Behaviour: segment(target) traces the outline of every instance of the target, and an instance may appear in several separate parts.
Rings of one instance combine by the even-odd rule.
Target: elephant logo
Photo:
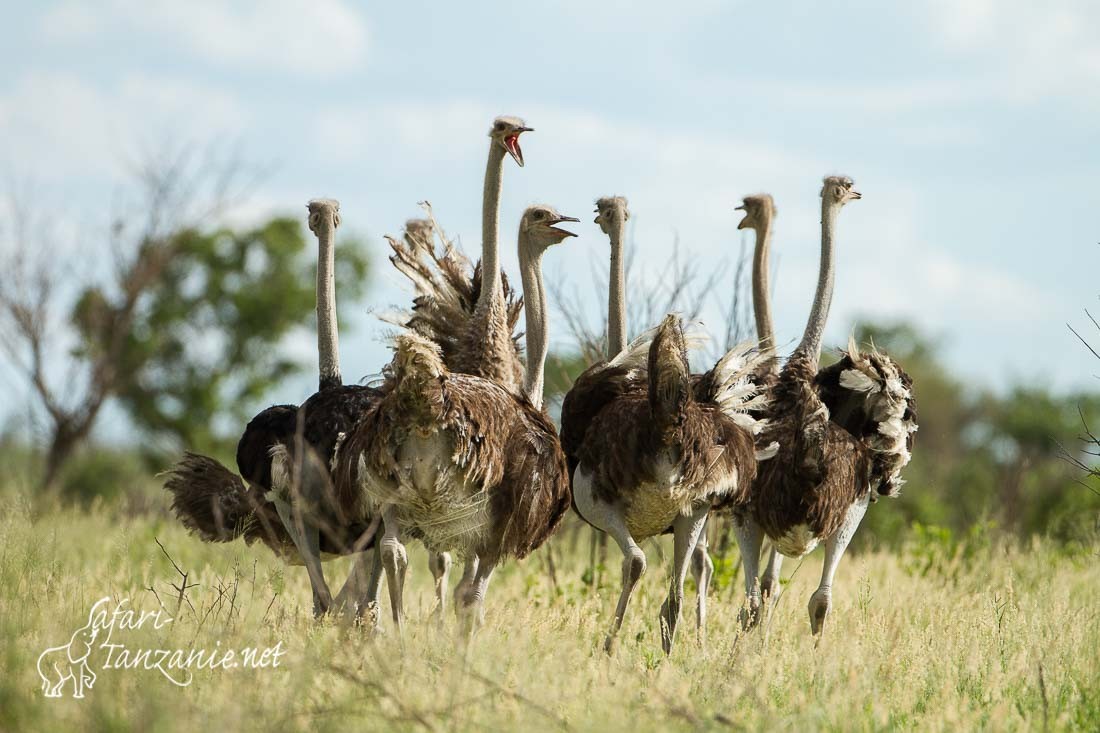
[[[92,670],[89,661],[94,642],[100,630],[94,620],[96,609],[109,598],[103,598],[92,607],[86,624],[75,631],[67,644],[46,649],[38,658],[37,669],[42,681],[42,691],[46,697],[55,698],[62,697],[66,683],[72,681],[72,698],[83,698],[85,690],[90,689],[97,678]]]

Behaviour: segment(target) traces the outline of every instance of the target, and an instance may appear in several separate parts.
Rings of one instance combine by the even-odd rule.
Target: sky
[[[607,240],[590,221],[594,198],[617,193],[630,198],[633,257],[658,271],[678,240],[685,254],[710,267],[752,245],[733,209],[743,195],[765,190],[775,196],[775,317],[779,342],[796,342],[810,307],[818,266],[820,181],[827,173],[851,175],[864,198],[844,209],[838,232],[837,289],[825,341],[842,344],[856,319],[911,321],[935,341],[952,370],[978,387],[1002,390],[1028,382],[1063,390],[1093,388],[1100,367],[1065,325],[1088,326],[1084,308],[1099,308],[1100,219],[1100,4],[1083,0],[1041,4],[1016,0],[794,3],[725,2],[357,3],[343,0],[22,2],[0,1],[0,176],[33,187],[38,202],[63,222],[106,218],[112,194],[127,183],[135,156],[161,145],[232,141],[244,158],[266,171],[249,200],[231,215],[244,224],[277,213],[304,217],[306,200],[323,195],[341,200],[344,229],[369,237],[377,266],[368,301],[343,329],[341,354],[346,377],[376,373],[387,359],[381,325],[365,311],[408,301],[399,278],[385,261],[384,233],[396,233],[427,198],[443,226],[476,255],[480,244],[480,203],[488,127],[496,114],[519,114],[536,130],[523,138],[526,168],[506,164],[501,219],[504,267],[519,279],[512,239],[523,207],[539,201],[582,219],[579,235],[545,257],[546,277],[592,291],[590,270],[607,262]],[[308,364],[315,358],[315,336],[305,327],[284,346]],[[313,379],[304,377],[281,386],[270,398],[300,402]],[[9,369],[4,376],[8,415],[28,402]]]

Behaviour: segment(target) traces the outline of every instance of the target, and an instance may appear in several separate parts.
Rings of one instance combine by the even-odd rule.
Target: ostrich
[[[769,279],[770,272],[769,259],[773,230],[772,225],[776,210],[772,196],[765,193],[745,197],[736,209],[746,212],[737,229],[753,229],[755,236],[755,242],[752,269],[752,289],[754,318],[758,340],[762,351],[771,356],[775,354],[776,342],[771,309]],[[773,546],[769,554],[769,561],[760,582],[760,590],[763,602],[773,597],[778,588],[782,556]],[[772,387],[778,376],[778,361],[772,358],[768,362],[768,374],[762,375]]]
[[[589,427],[602,409],[616,399],[630,392],[645,392],[647,388],[646,358],[653,331],[645,333],[627,347],[624,336],[627,332],[625,296],[625,275],[622,234],[629,216],[627,200],[621,196],[609,196],[597,200],[595,221],[609,237],[611,250],[609,289],[607,361],[595,364],[579,376],[563,402],[561,439],[570,467],[570,476],[574,477],[582,446]],[[706,598],[714,566],[707,550],[706,533],[701,530],[691,558],[691,568],[697,587],[696,617],[698,637],[705,644]],[[693,394],[703,404],[716,405],[723,377],[728,377],[729,360],[723,360],[706,374],[692,376]],[[759,400],[752,403],[758,412],[763,403]],[[675,532],[670,525],[664,532]],[[742,353],[736,350],[726,356]]]
[[[812,633],[820,635],[831,608],[831,589],[837,566],[869,505],[880,495],[896,496],[902,484],[901,470],[909,461],[913,434],[917,428],[911,380],[893,360],[875,350],[861,354],[852,342],[838,363],[819,370],[820,350],[834,285],[834,234],[839,211],[847,202],[861,198],[848,177],[826,177],[822,191],[822,229],[821,262],[817,291],[802,340],[779,373],[762,441],[778,441],[778,455],[760,468],[745,519],[735,525],[744,560],[749,605],[744,621],[755,624],[761,603],[758,576],[761,541],[766,533],[778,552],[790,557],[805,556],[823,539],[827,550],[820,583],[808,605]]]
[[[506,556],[524,557],[552,535],[570,504],[570,492],[566,465],[552,422],[541,409],[544,360],[548,349],[545,294],[542,286],[541,257],[548,248],[574,235],[556,226],[575,219],[561,215],[551,207],[538,205],[526,209],[519,227],[519,252],[526,298],[528,359],[523,394],[515,395],[494,379],[449,371],[438,344],[410,330],[396,336],[393,362],[387,367],[382,400],[361,419],[342,447],[337,464],[337,488],[358,500],[361,512],[380,512],[384,528],[381,548],[395,625],[403,627],[403,585],[407,562],[402,535],[419,536],[432,551],[453,550],[465,558],[477,558],[472,582],[457,593],[456,604],[470,633],[481,624],[486,589],[495,566]],[[495,262],[486,263],[485,273],[499,272]]]
[[[507,152],[521,168],[525,163],[519,141],[521,133],[533,131],[523,120],[512,116],[500,116],[494,120],[489,132],[490,144],[483,186],[482,221],[482,258],[475,267],[446,240],[443,256],[436,256],[433,245],[434,220],[409,220],[404,241],[389,239],[393,254],[389,259],[413,284],[417,294],[412,311],[387,320],[425,336],[440,347],[443,361],[448,371],[493,379],[515,394],[520,394],[523,371],[518,340],[513,336],[523,304],[522,298],[516,298],[499,264],[499,214],[504,158]],[[477,569],[477,556],[467,557],[457,591],[462,594],[469,588]],[[447,566],[432,562],[438,590],[445,580]],[[434,261],[434,271],[428,260]]]
[[[646,569],[646,557],[637,542],[672,528],[674,536],[673,566],[669,594],[661,609],[662,647],[671,654],[683,599],[683,586],[689,562],[712,506],[744,503],[757,468],[754,436],[760,426],[747,412],[762,398],[750,377],[760,361],[746,345],[729,351],[709,373],[696,378],[690,373],[685,336],[679,317],[669,314],[654,332],[636,341],[609,362],[596,364],[578,379],[566,400],[571,403],[597,402],[598,408],[586,426],[563,408],[563,444],[575,466],[572,477],[576,510],[586,521],[613,536],[623,553],[623,586],[604,650],[611,651],[635,586]],[[644,341],[650,341],[645,369],[645,390],[631,388],[632,355]]]
[[[321,556],[358,553],[370,546],[377,523],[333,520],[331,510],[319,515],[296,503],[290,488],[290,470],[305,475],[292,477],[311,493],[308,501],[320,504],[327,476],[324,460],[332,457],[337,433],[330,430],[349,426],[356,415],[374,400],[377,389],[341,384],[335,302],[333,233],[339,222],[339,202],[321,199],[309,202],[309,227],[318,236],[317,307],[318,323],[319,391],[302,406],[280,405],[266,409],[250,421],[238,445],[237,462],[243,481],[214,459],[189,452],[168,474],[165,486],[173,495],[173,509],[182,522],[206,541],[228,541],[242,535],[249,544],[259,538],[286,561],[304,563],[310,576],[316,615],[325,612],[333,603],[320,568]],[[360,614],[370,599],[362,586],[367,570],[360,555],[337,601],[342,605],[349,594],[355,593]],[[301,460],[288,465],[289,446]],[[380,565],[371,574],[380,579]],[[309,450],[296,444],[303,439]],[[326,519],[323,529],[318,520]]]
[[[358,416],[379,398],[379,389],[360,385],[344,385],[340,374],[335,289],[334,233],[340,222],[338,202],[329,198],[309,201],[309,228],[318,236],[319,252],[317,275],[317,310],[319,370],[319,390],[301,405],[296,416],[296,429],[290,434],[281,436],[271,448],[271,489],[268,495],[301,556],[310,578],[316,616],[327,612],[333,603],[322,569],[320,543],[321,533],[329,527],[346,527],[351,514],[334,502],[329,469],[340,435],[350,429]],[[353,565],[352,578],[357,581],[366,573],[362,552],[373,543],[376,524],[372,523],[364,533],[354,541],[351,552],[357,555]],[[363,595],[358,604],[360,613],[372,599]],[[358,582],[344,586],[350,589]]]

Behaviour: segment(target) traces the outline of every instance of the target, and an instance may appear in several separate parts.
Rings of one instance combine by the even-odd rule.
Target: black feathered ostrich
[[[338,202],[330,199],[316,199],[308,204],[310,228],[318,238],[317,295],[319,390],[300,407],[282,404],[265,409],[250,421],[238,443],[237,464],[243,481],[212,458],[190,453],[167,473],[166,487],[173,495],[173,509],[183,523],[207,541],[228,541],[242,535],[248,543],[259,539],[287,561],[304,564],[310,577],[315,614],[322,614],[335,605],[320,568],[323,558],[356,553],[351,575],[336,599],[335,606],[353,607],[360,615],[377,597],[382,569],[376,552],[371,566],[363,552],[373,546],[378,522],[362,516],[354,520],[335,502],[328,471],[340,436],[377,397],[376,388],[343,384],[339,370],[338,333],[335,304],[334,233],[340,221]],[[439,559],[433,558],[433,565],[447,566]]]

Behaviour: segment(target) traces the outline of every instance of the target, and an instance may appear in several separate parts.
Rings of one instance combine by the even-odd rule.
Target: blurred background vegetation
[[[235,161],[214,165],[191,154],[152,161],[141,170],[134,190],[141,217],[123,217],[104,235],[82,232],[81,248],[114,258],[108,276],[89,282],[86,267],[58,268],[33,214],[14,196],[9,203],[15,247],[6,253],[0,288],[0,351],[34,400],[41,425],[36,438],[13,428],[0,434],[0,465],[5,466],[4,490],[18,487],[31,497],[82,504],[111,500],[131,512],[166,512],[156,475],[186,449],[211,453],[231,464],[237,436],[275,383],[316,365],[285,359],[279,347],[292,328],[313,328],[315,243],[300,219],[278,218],[245,228],[224,227],[223,210],[241,195]],[[1086,426],[1100,423],[1100,396],[1091,393],[1057,394],[1033,382],[1000,393],[952,375],[941,360],[935,337],[904,323],[867,322],[854,327],[858,343],[874,343],[898,359],[914,379],[920,427],[902,498],[883,501],[869,513],[856,544],[895,546],[916,538],[975,543],[992,536],[1047,536],[1071,551],[1094,547],[1100,534],[1100,501]],[[640,327],[675,309],[694,319],[708,300],[725,299],[718,307],[727,315],[714,350],[751,334],[745,260],[705,272],[675,256],[655,280],[630,265],[632,288],[630,323]],[[552,353],[547,364],[547,402],[553,415],[574,377],[602,352],[604,314],[584,312],[574,292],[551,289],[568,345]],[[340,309],[364,307],[368,265],[366,242],[344,236],[337,247]],[[123,446],[96,442],[94,428],[105,403],[121,407],[133,426],[134,439]],[[50,357],[67,360],[70,374],[62,381],[44,364]],[[744,287],[718,288],[732,277]]]

